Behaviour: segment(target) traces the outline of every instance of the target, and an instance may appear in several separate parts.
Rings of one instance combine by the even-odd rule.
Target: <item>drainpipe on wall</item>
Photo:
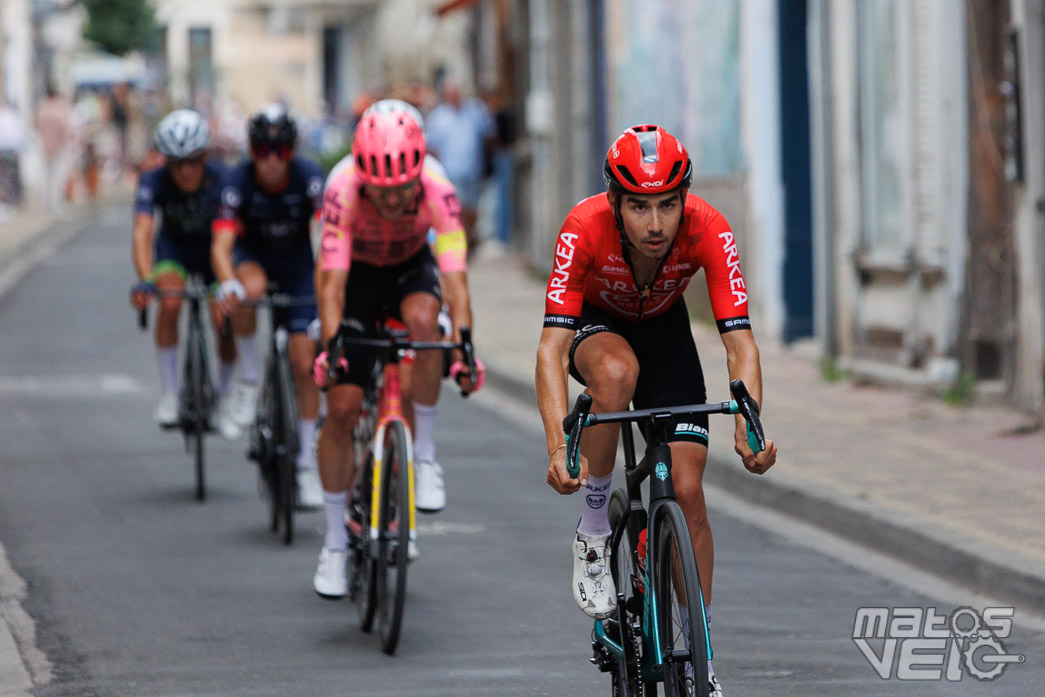
[[[1045,20],[1045,0],[1013,0],[1011,7],[1013,23],[1019,32],[1020,110],[1022,118],[1023,164],[1023,183],[1015,187],[1015,210],[1014,241],[1016,257],[1017,291],[1016,321],[1018,325],[1014,395],[1020,406],[1036,415],[1039,423],[1045,422],[1045,302],[1042,287],[1045,277],[1042,270],[1045,263],[1045,112]]]

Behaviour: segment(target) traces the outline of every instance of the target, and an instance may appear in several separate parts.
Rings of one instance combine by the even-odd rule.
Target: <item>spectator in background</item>
[[[496,202],[494,214],[493,235],[499,244],[506,247],[511,244],[513,233],[514,206],[512,193],[514,188],[515,162],[513,147],[516,138],[514,117],[501,92],[492,91],[484,96],[484,100],[495,121],[495,135],[487,144],[487,172],[493,179],[493,185]]]
[[[44,158],[44,179],[43,202],[45,209],[60,215],[64,207],[63,198],[67,175],[67,159],[68,147],[74,136],[72,109],[67,99],[57,93],[53,85],[48,85],[45,98],[39,104],[35,114],[34,125],[41,142]]]
[[[479,242],[476,235],[476,223],[481,181],[483,177],[485,165],[484,149],[496,136],[494,120],[483,101],[475,98],[463,99],[459,83],[451,77],[446,77],[442,86],[442,101],[432,109],[426,119],[428,149],[439,159],[456,191],[462,207],[461,217],[470,251],[475,251]]]
[[[26,144],[26,130],[21,116],[13,104],[3,101],[0,105],[0,220],[9,215],[10,207],[20,205],[22,198],[20,156]]]
[[[110,122],[116,132],[118,145],[117,158],[122,173],[127,164],[128,148],[127,138],[129,119],[128,103],[129,89],[128,85],[121,83],[111,86],[109,105],[109,116]]]

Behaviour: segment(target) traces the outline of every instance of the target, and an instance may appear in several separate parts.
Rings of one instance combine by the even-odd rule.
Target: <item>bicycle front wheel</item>
[[[655,592],[657,615],[655,619],[664,660],[663,667],[665,691],[666,696],[709,697],[709,683],[707,667],[708,644],[699,575],[687,524],[680,507],[674,502],[668,502],[659,509],[655,525],[654,572],[651,579]]]
[[[377,557],[377,578],[380,618],[380,634],[382,651],[393,654],[399,641],[406,590],[411,504],[409,475],[411,464],[408,460],[408,433],[404,423],[400,421],[393,421],[386,427],[383,447],[381,493],[380,527]]]
[[[283,542],[287,545],[292,544],[294,532],[294,514],[296,502],[296,460],[299,448],[298,429],[298,413],[295,388],[288,360],[279,360],[278,365],[279,387],[278,387],[280,406],[279,413],[280,422],[278,432],[280,437],[277,441],[277,464],[279,483],[279,504],[283,527]]]
[[[642,573],[638,565],[636,553],[638,540],[634,539],[629,524],[630,515],[628,498],[624,489],[617,489],[612,493],[608,507],[609,522],[613,532],[611,539],[611,572],[617,593],[624,595],[613,617],[603,623],[610,638],[619,643],[623,651],[623,657],[617,660],[612,679],[614,697],[642,697],[645,693],[641,679],[639,658],[641,643],[637,634],[633,629],[641,621],[643,582]]]

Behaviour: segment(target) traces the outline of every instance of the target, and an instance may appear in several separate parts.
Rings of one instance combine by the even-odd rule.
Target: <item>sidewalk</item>
[[[934,397],[902,389],[825,382],[813,361],[758,335],[763,373],[764,423],[768,437],[777,443],[780,453],[777,465],[762,478],[746,472],[732,449],[732,424],[712,422],[711,462],[705,476],[708,483],[754,503],[774,509],[894,557],[975,592],[1014,603],[1018,613],[1045,614],[1045,431],[1025,432],[1030,419],[1016,411],[986,406],[954,408]],[[477,351],[487,365],[491,383],[534,406],[535,355],[542,324],[545,280],[526,270],[518,258],[508,255],[472,262],[469,272]],[[724,349],[714,327],[693,325],[711,401],[729,399]],[[543,461],[542,442],[534,444],[534,458]]]

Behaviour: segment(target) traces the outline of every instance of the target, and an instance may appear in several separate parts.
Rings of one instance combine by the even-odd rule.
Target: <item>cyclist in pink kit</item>
[[[324,346],[330,343],[343,319],[350,332],[359,336],[372,335],[380,315],[402,320],[414,341],[438,341],[438,317],[445,293],[453,328],[453,341],[460,341],[459,327],[470,327],[472,318],[466,276],[466,238],[460,219],[460,206],[452,185],[425,161],[425,143],[415,110],[398,100],[382,100],[366,111],[357,127],[351,155],[332,174],[325,191],[317,295]],[[346,567],[348,541],[344,521],[347,496],[354,476],[353,433],[375,356],[373,351],[353,347],[346,351],[348,367],[327,390],[328,415],[319,439],[318,456],[326,516],[326,533],[314,581],[315,591],[324,598],[339,598],[347,594]],[[446,506],[442,472],[435,459],[433,434],[443,357],[436,351],[421,351],[414,360],[410,394],[404,394],[404,410],[412,426],[417,477],[416,504],[419,510],[434,512]],[[317,379],[323,381],[327,366],[326,351],[316,359]],[[434,254],[428,242],[428,232],[435,228]],[[461,386],[466,391],[476,390],[465,375]]]

